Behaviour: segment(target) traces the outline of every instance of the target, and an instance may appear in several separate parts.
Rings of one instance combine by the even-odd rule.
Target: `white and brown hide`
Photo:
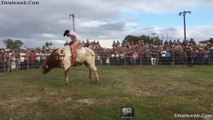
[[[68,83],[68,73],[71,66],[71,50],[69,45],[63,46],[65,47],[55,49],[43,64],[43,74],[45,74],[47,73],[54,68],[58,68],[56,67],[62,68],[64,69],[65,79],[65,83]],[[75,51],[77,52],[76,54],[77,56],[76,61],[83,64],[87,67],[89,68],[89,77],[91,80],[91,71],[94,71],[96,78],[97,83],[99,83],[99,77],[95,63],[95,53],[91,49],[84,47],[80,47]]]

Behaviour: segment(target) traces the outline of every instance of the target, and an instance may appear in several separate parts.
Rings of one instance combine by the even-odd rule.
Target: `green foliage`
[[[150,44],[156,41],[159,41],[160,40],[158,36],[152,37],[144,35],[138,36],[129,35],[125,37],[124,40],[124,41],[128,41],[128,42],[136,44],[138,41],[143,40],[145,44],[146,43],[150,43]]]
[[[141,41],[140,37],[131,35],[129,35],[125,37],[124,40],[129,42],[132,43],[133,41],[134,44],[138,42],[140,39]]]
[[[42,49],[40,47],[36,47],[36,51],[41,51]]]
[[[13,50],[17,49],[21,49],[20,48],[23,44],[24,43],[20,40],[16,40],[8,39],[6,40],[4,40],[3,43],[5,44],[6,48]]]
[[[51,42],[46,42],[42,47],[43,51],[45,49],[50,49],[51,47],[52,45],[53,47],[53,43]]]

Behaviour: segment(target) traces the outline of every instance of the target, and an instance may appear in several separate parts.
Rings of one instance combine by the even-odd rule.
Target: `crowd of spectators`
[[[140,64],[138,65],[147,64],[151,65],[168,64],[185,64],[186,62],[187,52],[190,52],[190,56],[194,57],[194,64],[213,64],[213,45],[209,43],[206,47],[201,47],[195,43],[193,39],[185,40],[186,41],[174,40],[164,41],[160,40],[153,43],[144,43],[143,39],[135,43],[133,42],[124,41],[121,43],[118,41],[114,41],[111,49],[101,47],[98,41],[89,42],[88,39],[86,42],[82,42],[82,46],[89,47],[95,51],[96,55],[97,64],[106,65],[121,65]],[[14,71],[18,70],[34,68],[41,68],[42,64],[50,54],[53,50],[33,50],[25,49],[19,50],[13,51],[15,50],[2,49],[0,52],[0,72]]]
[[[196,44],[193,39],[180,41],[179,39],[177,40],[168,40],[170,41],[164,40],[166,41],[159,40],[152,43],[145,43],[142,39],[135,43],[133,42],[124,41],[121,43],[118,41],[114,41],[112,45],[112,49],[105,49],[101,47],[95,48],[93,48],[97,55],[97,61],[101,64],[114,64],[118,65],[141,64],[157,65],[160,64],[186,64],[186,60],[187,56],[190,56],[195,59],[193,59],[195,64],[213,64],[213,48],[212,44],[206,44],[208,45],[204,47],[200,47],[202,46]]]
[[[12,72],[18,70],[34,68],[40,68],[42,64],[50,54],[51,52],[51,50],[24,50],[26,49],[20,50],[16,50],[2,49],[0,52],[0,72]]]

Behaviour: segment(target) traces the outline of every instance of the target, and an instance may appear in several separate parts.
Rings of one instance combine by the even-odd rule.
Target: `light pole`
[[[74,17],[75,19],[75,14],[69,14],[69,18],[73,17],[72,18],[73,30],[74,32],[75,30],[75,24]]]
[[[182,11],[184,12],[179,12],[179,16],[183,15],[184,29],[184,40],[186,40],[186,25],[185,16],[187,13],[191,14],[191,11]]]
[[[154,41],[155,43],[157,33],[150,33],[152,34],[153,44],[154,46]]]

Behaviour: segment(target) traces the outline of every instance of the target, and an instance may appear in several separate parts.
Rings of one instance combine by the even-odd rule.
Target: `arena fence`
[[[32,62],[25,61],[23,62],[18,62],[14,64],[15,63],[0,63],[0,73],[11,72],[19,71],[22,70],[26,70],[40,68],[42,67],[42,63],[44,63],[42,61],[38,61]]]
[[[113,55],[109,52],[105,53],[101,52],[102,53],[96,53],[97,55],[96,60],[96,64],[101,65],[186,65],[187,63],[187,62],[186,58],[180,56],[162,57],[156,57],[154,58],[150,56],[146,56],[142,57],[134,58],[133,57],[126,54],[127,55]],[[194,66],[195,65],[213,65],[213,56],[209,54],[208,56],[202,57],[196,56],[192,57]]]
[[[97,57],[96,58],[96,64],[99,65],[106,65],[110,66],[111,65],[144,65],[186,65],[187,63],[186,59],[179,56],[169,57],[159,57],[155,58],[149,57],[137,58],[133,58],[130,56],[126,55],[112,56],[113,55],[109,52],[104,52],[106,53],[96,53]],[[10,63],[0,62],[0,73],[12,72],[16,71],[33,69],[37,69],[42,67],[42,65],[43,61],[33,61],[33,62],[29,60],[27,62],[26,60],[23,62]],[[213,65],[213,57],[209,55],[209,57],[193,57],[193,64],[196,65]]]

